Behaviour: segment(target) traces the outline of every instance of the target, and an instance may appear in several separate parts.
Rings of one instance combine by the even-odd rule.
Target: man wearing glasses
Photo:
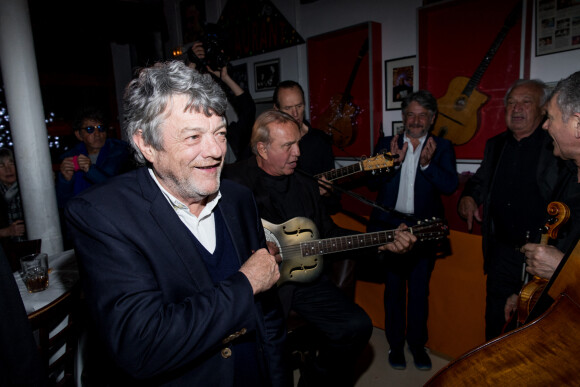
[[[123,141],[115,139],[107,138],[107,128],[104,124],[104,116],[102,112],[94,108],[89,108],[82,111],[73,124],[74,135],[81,142],[62,155],[61,160],[60,172],[56,179],[56,189],[59,208],[63,208],[69,199],[92,185],[103,182],[111,177],[119,174],[125,170],[129,157],[128,145]]]

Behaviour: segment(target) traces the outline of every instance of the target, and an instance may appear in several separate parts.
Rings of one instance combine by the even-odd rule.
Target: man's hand
[[[533,275],[546,279],[550,279],[563,258],[564,254],[554,246],[530,243],[527,243],[519,250],[526,255],[526,271]]]
[[[482,217],[480,213],[479,214],[479,209],[477,204],[473,198],[469,196],[464,196],[460,201],[458,207],[458,212],[461,217],[467,221],[468,231],[472,231],[473,221],[474,218],[481,223]]]
[[[281,263],[282,259],[281,254],[280,256],[280,251],[279,247],[275,243],[271,241],[268,241],[266,242],[268,251],[275,259],[277,263]]]
[[[400,150],[398,146],[398,141],[399,135],[395,135],[391,141],[390,148],[390,153],[393,155],[398,155],[398,158],[394,159],[398,162],[396,163],[402,164],[405,158],[408,146],[408,143],[404,143],[402,148]]]
[[[254,253],[242,266],[239,271],[241,271],[248,279],[252,287],[254,296],[255,295],[269,289],[277,282],[280,277],[278,263],[274,255],[270,254],[266,249],[262,248]]]
[[[414,244],[418,240],[416,236],[405,230],[409,228],[405,224],[401,224],[395,232],[395,237],[394,241],[381,246],[377,249],[380,251],[389,251],[395,253],[402,254],[410,251]]]
[[[331,194],[333,190],[333,186],[332,185],[325,176],[323,176],[318,179],[319,192],[321,196],[324,196],[329,197]]]
[[[13,237],[17,237],[22,236],[25,234],[25,225],[23,220],[16,220],[8,226],[5,230],[7,231],[5,236]]]
[[[420,159],[420,165],[421,167],[425,167],[429,165],[435,152],[436,148],[436,143],[432,136],[428,138],[427,143],[426,143],[421,152]]]
[[[77,161],[80,168],[80,170],[85,171],[83,172],[87,173],[92,163],[91,162],[90,158],[82,154],[79,154],[78,157]]]
[[[64,159],[63,160],[60,166],[60,171],[63,176],[65,180],[70,181],[72,178],[74,174],[74,166],[73,157],[68,157]]]
[[[511,315],[517,311],[518,300],[519,298],[517,294],[513,294],[507,298],[506,303],[504,307],[504,315],[506,323],[509,319],[510,319]]]

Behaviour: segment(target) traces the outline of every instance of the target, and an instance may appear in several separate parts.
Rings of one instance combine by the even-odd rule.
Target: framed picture
[[[255,87],[255,92],[262,91],[273,90],[280,81],[280,59],[275,59],[267,61],[254,63]]]
[[[393,121],[392,124],[392,134],[393,136],[398,135],[403,133],[404,129],[404,125],[402,121]]]
[[[395,110],[401,108],[401,101],[408,95],[417,90],[416,73],[416,56],[409,56],[385,61],[385,78],[386,110]]]
[[[538,56],[576,49],[580,49],[580,2],[576,1],[571,1],[567,2],[561,1],[536,0],[536,56]]]

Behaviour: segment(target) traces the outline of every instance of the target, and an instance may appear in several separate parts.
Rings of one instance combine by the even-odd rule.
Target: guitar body
[[[360,109],[355,105],[351,103],[350,98],[343,102],[343,94],[338,94],[332,97],[329,107],[322,115],[320,120],[323,124],[321,128],[324,132],[332,136],[332,141],[335,146],[342,148],[353,144],[357,136],[357,127],[356,120]]]
[[[274,224],[262,219],[262,224],[265,228],[266,240],[274,243],[279,247],[282,260],[279,269],[281,274],[278,285],[288,281],[297,282],[309,282],[320,275],[323,269],[323,259],[322,255],[314,255],[304,256],[298,245],[303,242],[310,242],[318,239],[319,235],[316,225],[310,219],[302,217],[297,217],[278,225]]]
[[[462,95],[463,91],[466,87],[470,79],[466,77],[456,77],[451,81],[446,94],[437,100],[439,113],[434,124],[433,134],[448,139],[455,145],[461,145],[466,143],[473,138],[478,129],[479,124],[478,115],[479,110],[484,103],[488,100],[488,96],[474,89],[470,96]]]

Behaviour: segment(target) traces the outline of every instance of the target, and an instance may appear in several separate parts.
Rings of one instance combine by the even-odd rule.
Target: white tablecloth
[[[49,286],[46,290],[35,293],[29,293],[18,271],[14,273],[25,308],[28,314],[39,310],[52,302],[69,290],[79,281],[79,275],[74,250],[70,250],[55,254],[48,257],[49,271]]]

